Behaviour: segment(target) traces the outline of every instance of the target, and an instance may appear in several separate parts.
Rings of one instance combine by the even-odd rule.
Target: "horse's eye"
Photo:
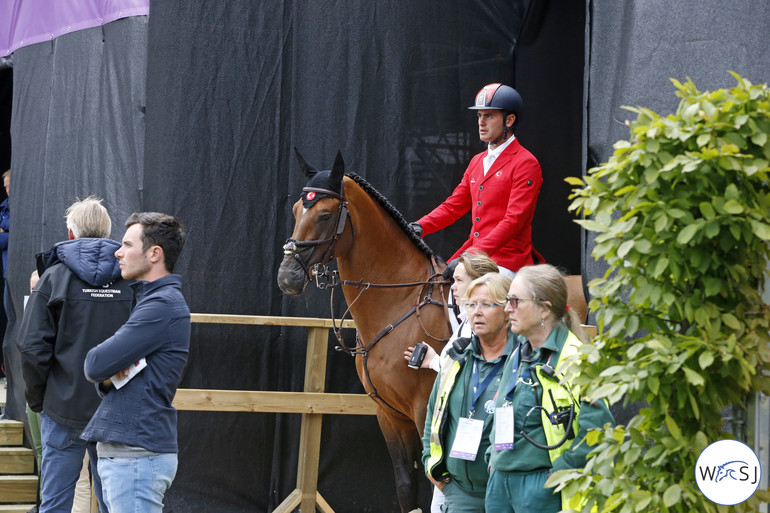
[[[322,222],[326,222],[330,220],[332,216],[332,214],[327,212],[323,212],[319,214],[317,218],[317,222],[321,223]]]

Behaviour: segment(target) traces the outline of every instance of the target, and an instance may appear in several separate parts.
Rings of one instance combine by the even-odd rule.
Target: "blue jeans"
[[[162,501],[176,474],[178,462],[176,453],[168,453],[149,457],[129,458],[99,458],[98,466],[104,489],[104,497],[110,513],[161,513],[163,506]]]
[[[102,499],[101,483],[94,463],[97,457],[95,444],[79,439],[82,429],[65,426],[57,423],[45,414],[41,412],[40,420],[42,452],[41,477],[41,500],[40,513],[70,513],[72,508],[76,483],[79,478],[86,450],[89,455],[94,492],[97,498],[101,512],[108,512]]]

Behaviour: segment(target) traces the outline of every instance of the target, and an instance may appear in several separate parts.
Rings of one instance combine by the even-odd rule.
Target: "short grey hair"
[[[111,219],[105,207],[101,204],[102,200],[94,196],[90,196],[82,200],[79,200],[72,204],[67,210],[65,214],[67,228],[72,231],[75,238],[109,238],[111,231]]]

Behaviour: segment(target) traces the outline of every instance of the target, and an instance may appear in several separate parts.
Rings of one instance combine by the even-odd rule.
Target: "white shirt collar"
[[[499,145],[493,149],[488,148],[487,155],[483,158],[484,172],[485,177],[486,174],[491,167],[494,162],[497,158],[512,141],[515,140],[515,135],[512,134],[505,142]]]

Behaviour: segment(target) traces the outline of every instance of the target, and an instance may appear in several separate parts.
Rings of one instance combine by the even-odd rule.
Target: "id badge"
[[[497,408],[494,413],[495,417],[494,421],[495,429],[495,441],[494,448],[499,451],[513,449],[514,445],[514,415],[512,405],[505,405]]]
[[[459,418],[458,427],[450,453],[450,457],[471,461],[475,461],[481,440],[483,431],[484,421],[480,420],[465,418]]]

